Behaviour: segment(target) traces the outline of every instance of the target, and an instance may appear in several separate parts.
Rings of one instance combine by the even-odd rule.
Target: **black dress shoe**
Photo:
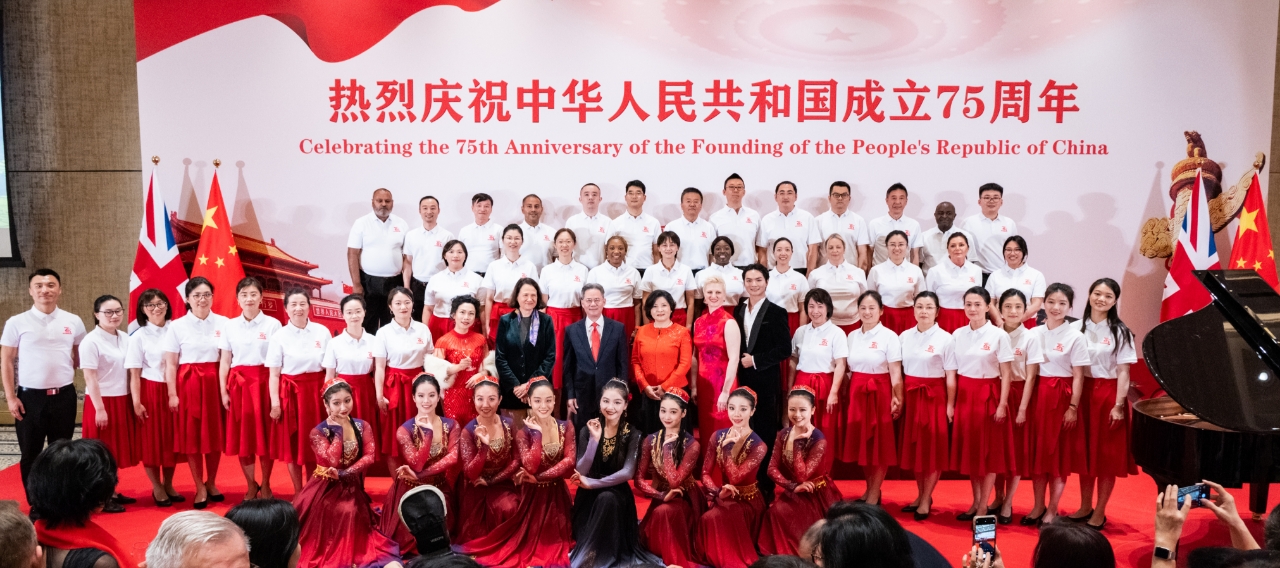
[[[914,513],[918,510],[918,505],[908,505],[901,508],[901,512],[906,513]]]
[[[169,499],[172,503],[182,503],[186,501],[185,497],[180,494],[176,493],[168,495]]]
[[[1034,517],[1027,515],[1022,518],[1018,523],[1022,526],[1034,526],[1039,524],[1043,518],[1044,514],[1043,512],[1040,516]]]
[[[199,501],[193,502],[193,508],[197,510],[201,510],[205,509],[208,505],[208,500],[204,501]]]
[[[921,522],[927,520],[929,516],[929,512],[922,513],[917,511],[912,514],[915,521]]]
[[[1092,510],[1091,512],[1079,517],[1071,516],[1064,517],[1069,521],[1078,523],[1082,522],[1086,522],[1092,515]]]
[[[109,501],[102,509],[102,512],[107,513],[124,513],[126,508],[122,505],[113,501]]]
[[[137,499],[125,496],[121,494],[118,494],[112,498],[113,502],[123,505],[129,505],[137,503]]]
[[[976,516],[976,512],[966,512],[956,515],[956,520],[964,522],[972,521]]]
[[[220,503],[225,501],[225,495],[218,493],[220,494],[208,494],[208,501],[216,503]]]
[[[1107,520],[1104,516],[1102,523],[1098,525],[1094,525],[1086,522],[1085,526],[1099,532],[1101,532],[1106,525]]]
[[[1007,516],[999,515],[997,513],[997,520],[999,524],[1003,525],[1007,525],[1011,524],[1013,519],[1013,515],[1011,514]]]

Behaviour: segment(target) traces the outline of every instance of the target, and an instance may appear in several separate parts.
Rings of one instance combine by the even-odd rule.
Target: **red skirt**
[[[685,495],[670,501],[651,500],[645,515],[639,526],[639,537],[641,546],[662,558],[664,566],[679,566],[683,568],[703,568],[696,560],[698,556],[694,542],[695,527],[706,508],[706,498],[698,485],[691,480],[683,488]]]
[[[277,422],[270,439],[271,457],[282,462],[300,465],[314,465],[316,460],[309,438],[309,432],[327,416],[323,406],[322,393],[325,374],[324,370],[296,375],[280,375],[279,390],[282,414],[281,420]]]
[[[521,485],[520,503],[515,514],[506,521],[491,529],[487,534],[468,543],[455,546],[456,551],[471,556],[481,565],[508,568],[522,568],[528,566],[569,567],[569,553],[573,545],[571,521],[571,502],[569,493],[563,479],[540,483],[530,482]]]
[[[757,491],[752,498],[745,500],[716,498],[714,506],[703,514],[697,527],[695,546],[702,553],[704,563],[719,568],[747,568],[759,558],[753,538],[758,534],[765,506],[764,498]]]
[[[466,511],[465,515],[459,515],[456,542],[464,545],[489,533],[491,529],[514,517],[519,506],[520,492],[510,480],[484,486],[475,486],[465,479],[459,481],[459,511]]]
[[[923,473],[935,472],[947,469],[949,461],[949,424],[946,414],[947,390],[945,377],[929,378],[905,376],[904,416],[899,464],[903,469]]]
[[[937,323],[943,330],[952,333],[956,330],[969,324],[969,319],[963,309],[939,308]]]
[[[803,534],[817,521],[824,518],[826,511],[834,504],[842,499],[842,495],[830,478],[825,476],[814,482],[821,486],[813,492],[799,493],[779,489],[774,500],[764,515],[758,537],[759,548],[762,555],[796,555],[799,542]]]
[[[1034,329],[1037,325],[1036,319],[1034,317],[1023,321],[1023,327],[1027,329]]]
[[[896,334],[900,334],[917,325],[913,307],[896,308],[894,307],[885,307],[881,319],[881,323]]]
[[[175,436],[178,414],[169,409],[168,402],[168,389],[166,383],[148,380],[144,378],[141,382],[140,400],[146,412],[147,418],[138,419],[140,454],[141,463],[147,467],[174,467],[177,463],[186,461],[185,455],[175,451]]]
[[[826,412],[826,402],[829,397],[834,378],[832,373],[810,373],[802,371],[796,371],[795,386],[806,385],[814,389],[817,393],[812,423],[820,430],[833,438],[841,429],[840,425],[841,409],[834,414]],[[827,452],[828,456],[834,452]]]
[[[427,325],[433,340],[437,340],[455,328],[452,318],[448,317],[437,317],[434,313],[430,313],[428,317]]]
[[[1098,477],[1123,477],[1138,473],[1131,451],[1130,442],[1130,416],[1131,410],[1127,401],[1123,406],[1124,419],[1113,424],[1110,419],[1110,412],[1116,401],[1118,380],[1105,378],[1086,379],[1086,383],[1092,383],[1092,388],[1085,389],[1088,396],[1081,399],[1082,406],[1087,405],[1086,422],[1089,474]]]
[[[353,407],[349,416],[359,418],[369,424],[370,431],[377,433],[382,432],[382,413],[377,403],[377,397],[373,373],[358,375],[339,374],[338,377],[345,381],[351,386],[353,393]],[[379,445],[377,449],[382,454],[385,450],[385,446]]]
[[[564,308],[546,307],[546,314],[551,317],[554,326],[556,359],[552,378],[554,387],[558,392],[562,386],[563,374],[562,363],[564,351],[563,346],[564,333],[568,326],[584,317],[580,307]],[[458,421],[461,425],[468,422]]]
[[[1036,389],[1028,413],[1028,437],[1026,441],[1030,456],[1029,467],[1031,475],[1047,475],[1051,477],[1065,477],[1072,473],[1087,472],[1087,454],[1085,450],[1085,425],[1077,411],[1077,423],[1070,429],[1064,428],[1063,417],[1069,408],[1072,395],[1072,377],[1061,377],[1042,376],[1037,379]]]
[[[490,312],[488,336],[491,344],[496,344],[496,340],[500,317],[515,310],[506,303],[500,303],[494,300]]]
[[[1013,450],[1012,422],[1008,417],[1001,424],[995,421],[994,416],[999,404],[1001,379],[979,379],[959,376],[953,427],[953,439],[949,458],[950,469],[964,475],[976,477],[994,473],[998,474],[1011,472],[1015,461]]]
[[[383,566],[400,557],[396,542],[377,530],[378,516],[372,507],[371,500],[363,487],[364,475],[355,475],[336,481],[317,476],[311,477],[293,501],[301,526],[299,545],[301,549],[299,568],[324,568],[342,566]]]
[[[396,368],[388,366],[385,373],[384,395],[388,400],[388,414],[380,429],[379,446],[381,455],[397,457],[401,456],[399,445],[396,441],[396,431],[399,426],[412,419],[417,415],[417,409],[413,398],[412,383],[422,373],[422,369],[408,369]]]
[[[679,308],[673,310],[671,317],[672,321],[682,326],[689,327],[687,320],[687,308]]]
[[[629,306],[624,308],[603,308],[603,315],[608,318],[618,321],[624,325],[624,340],[628,345],[631,343],[632,335],[636,328],[636,319],[634,306]]]
[[[108,423],[104,428],[99,429],[96,424],[96,409],[87,396],[84,403],[82,422],[82,438],[99,439],[108,449],[116,461],[117,467],[121,469],[130,467],[140,462],[142,441],[132,402],[132,397],[128,394],[117,396],[101,396]]]
[[[1016,421],[1019,405],[1025,391],[1025,381],[1012,381],[1008,400],[1009,410],[1008,420],[1013,424],[1011,428],[1014,459],[1009,475],[1029,478],[1032,474],[1031,463],[1031,424],[1032,418],[1030,405],[1028,409],[1028,415],[1024,424],[1020,425]]]
[[[845,410],[844,431],[840,445],[840,461],[855,462],[865,467],[884,467],[897,465],[897,449],[891,412],[892,394],[890,374],[871,374],[854,372],[851,377]]]
[[[177,371],[177,390],[180,402],[179,413],[175,435],[175,451],[189,455],[219,453],[223,452],[225,427],[218,374],[220,364],[216,362],[180,364]]]
[[[227,417],[226,441],[225,454],[243,457],[270,457],[269,438],[270,434],[269,421],[270,404],[269,387],[269,370],[264,366],[235,366],[230,369],[227,380],[227,388],[230,399],[230,410]]]

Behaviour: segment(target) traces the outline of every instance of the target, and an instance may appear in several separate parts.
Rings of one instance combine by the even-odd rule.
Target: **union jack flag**
[[[1192,188],[1191,198],[1186,211],[1165,282],[1161,310],[1161,321],[1166,321],[1202,308],[1212,301],[1209,293],[1193,274],[1194,270],[1220,269],[1220,265],[1212,230],[1207,200],[1203,191],[1202,172],[1197,170],[1196,180]]]
[[[150,288],[157,288],[166,294],[172,311],[172,317],[176,319],[185,313],[183,288],[188,278],[180,257],[170,224],[169,215],[162,193],[158,188],[154,167],[145,192],[143,213],[139,239],[130,280],[130,306],[136,306],[141,293]],[[129,310],[130,328],[136,327],[135,310]]]

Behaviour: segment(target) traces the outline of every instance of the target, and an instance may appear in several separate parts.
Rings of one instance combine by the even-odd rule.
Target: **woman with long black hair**
[[[646,437],[641,448],[639,468],[635,477],[636,492],[651,499],[645,516],[639,527],[641,544],[655,554],[661,556],[663,566],[679,565],[683,568],[696,568],[700,566],[695,559],[693,536],[699,518],[706,508],[706,498],[696,478],[695,471],[700,455],[700,445],[691,432],[683,428],[689,405],[689,396],[683,389],[675,388],[665,392],[660,403],[659,416],[663,429]]]

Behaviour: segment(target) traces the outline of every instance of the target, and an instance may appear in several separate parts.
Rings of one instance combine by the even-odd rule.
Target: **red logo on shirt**
[[[258,335],[258,339],[261,340],[266,340],[268,339],[265,333],[263,332],[259,332]]]
[[[676,279],[675,285],[683,285],[683,280],[681,279]],[[794,290],[794,285],[793,288]]]
[[[220,338],[221,334],[221,330],[215,330],[214,335],[215,338]]]
[[[1032,283],[1029,279],[1025,279],[1024,282],[1024,284],[1029,285],[1033,284]]]
[[[624,279],[624,284],[628,285],[632,284],[631,280],[629,278],[625,278],[627,279]]]
[[[825,339],[821,339],[820,342],[819,346],[823,347],[828,346],[828,340],[824,338]]]
[[[797,288],[795,284],[791,284],[790,286],[790,290],[794,291],[798,289]]]
[[[752,223],[752,219],[749,217],[747,217],[745,222],[746,224],[750,224]]]
[[[522,272],[520,276],[522,277],[520,278],[525,278],[526,276],[526,274]]]
[[[371,351],[367,353],[367,358],[370,359],[374,359],[374,356],[372,352]]]
[[[849,230],[855,230],[855,228],[854,224],[849,224],[848,227]]]
[[[1104,337],[1101,343],[1104,345],[1111,345],[1111,340],[1110,336],[1105,338]]]
[[[934,346],[930,345],[929,344],[925,350],[928,353],[934,353]]]
[[[420,337],[418,337],[416,342],[418,345],[422,345],[424,344],[424,340]]]
[[[393,226],[393,232],[398,233],[400,232],[400,228],[398,227]]]
[[[803,223],[800,221],[796,221],[795,227],[803,227]]]
[[[580,277],[576,275],[574,277],[574,282],[580,282]]]
[[[707,238],[707,235],[705,231],[701,232],[701,238]]]
[[[915,283],[914,282],[914,278],[909,276],[906,278],[906,282],[909,284]]]
[[[646,227],[642,227],[642,232],[647,233],[649,233],[649,230],[647,226]]]
[[[869,344],[869,349],[877,349],[878,347],[877,342],[873,341]]]
[[[437,240],[435,243],[436,248],[437,247],[441,247],[443,246],[441,242]]]
[[[851,274],[847,274],[846,276],[846,280],[852,280],[852,278]]]
[[[911,234],[910,230],[908,230],[904,229],[904,233],[909,237]]]
[[[72,334],[71,328],[69,327],[64,327],[63,334],[68,334],[68,335]]]
[[[1015,348],[1014,351],[1015,356],[1022,356],[1023,354],[1022,350],[1019,348]]]
[[[316,342],[315,340],[315,345],[314,345],[317,349],[321,348],[321,342],[317,340]]]
[[[604,226],[600,226],[598,231],[599,233],[603,233],[605,232],[605,228]]]
[[[738,281],[739,279],[740,278],[736,275],[735,274],[732,278],[733,281]]]
[[[495,239],[493,235],[488,235],[487,238],[487,240],[492,241],[496,240]]]
[[[1001,232],[1008,232],[1007,229],[1007,227],[1003,226],[1001,228]]]
[[[971,283],[975,283],[975,281],[974,277],[969,277],[969,282]]]
[[[462,287],[465,288],[469,288],[469,283],[465,282],[462,282]]]
[[[545,243],[550,241],[550,236],[545,234],[543,235]]]
[[[1063,344],[1059,343],[1057,343],[1053,350],[1059,352],[1064,352],[1064,348]]]
[[[983,343],[981,350],[988,351],[991,349],[989,343]]]

